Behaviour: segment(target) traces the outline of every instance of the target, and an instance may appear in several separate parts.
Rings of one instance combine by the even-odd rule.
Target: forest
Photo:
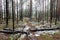
[[[60,40],[59,34],[60,36],[59,32],[60,34],[60,0],[0,0],[0,36],[1,34],[0,39],[3,40]]]

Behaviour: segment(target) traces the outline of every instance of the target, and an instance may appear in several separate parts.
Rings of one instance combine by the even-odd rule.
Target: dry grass
[[[6,27],[6,23],[2,23],[1,25],[0,23],[0,29],[2,29]],[[8,28],[13,28],[13,25],[11,21],[9,21],[8,26]],[[15,20],[14,25],[14,27],[17,27],[17,24]]]

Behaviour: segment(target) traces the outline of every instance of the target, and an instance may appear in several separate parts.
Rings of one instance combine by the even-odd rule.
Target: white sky
[[[41,4],[40,6],[38,3],[35,2],[38,0],[34,1],[36,0],[32,0],[32,4],[33,6],[32,7],[34,11],[35,9],[35,7],[36,5],[38,10],[41,9],[43,10],[43,2],[41,2],[42,1],[44,0],[40,0],[40,3],[41,1],[40,5]],[[27,2],[24,3],[23,5],[23,9],[26,9],[27,7],[28,4],[29,6],[30,1],[28,0],[27,1]],[[46,3],[45,7],[46,6],[49,5],[50,0],[47,0]],[[2,1],[2,9],[4,9],[4,4],[6,3],[3,3],[5,1],[3,0]],[[15,0],[14,0],[16,5],[17,1],[19,2],[17,3],[20,3],[20,0]],[[10,6],[11,8],[11,4],[10,2]],[[24,0],[22,1],[26,1],[27,0]],[[19,5],[21,4],[17,4]],[[15,9],[16,9],[16,8],[15,7]],[[16,10],[15,11],[16,13]]]
[[[32,0],[33,4],[32,4],[33,6],[32,6],[34,8],[35,6],[38,6],[38,10],[39,8],[43,8],[43,2],[41,2],[41,5],[37,4],[35,0]],[[27,5],[29,5],[29,1],[27,0],[28,1],[23,4],[23,7],[25,9],[27,8]],[[49,3],[50,0],[45,1],[47,2],[45,6],[47,6]],[[15,0],[15,3],[17,3],[17,1],[18,1],[18,3],[20,3],[20,0]],[[4,8],[4,4],[2,3],[2,6]],[[3,3],[3,0],[2,0]],[[25,1],[25,0],[24,1]],[[42,0],[41,0],[42,1]],[[38,6],[39,5],[39,6]]]

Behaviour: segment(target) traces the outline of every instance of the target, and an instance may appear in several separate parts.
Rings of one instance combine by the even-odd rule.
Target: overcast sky
[[[38,3],[39,2],[38,0],[32,0],[32,5],[34,5],[32,7],[33,12],[35,10],[35,8],[37,6],[37,9],[39,12],[40,10],[43,11],[44,9],[43,9],[43,0],[40,0],[40,4]],[[29,0],[23,0],[24,3],[23,5],[23,9],[28,9],[27,5],[29,5],[30,4],[30,1]],[[5,3],[3,3],[5,0],[0,0],[0,10],[4,9],[4,5]],[[47,5],[49,5],[50,4],[50,0],[46,0],[44,2],[45,5],[44,6],[46,6],[47,7]],[[12,6],[10,1],[9,7],[10,7],[10,9],[9,8],[10,12],[12,12]],[[20,3],[20,0],[18,0],[19,9],[20,9],[20,4],[19,3]],[[16,10],[15,10],[15,13],[17,13],[17,7],[15,7]],[[15,3],[17,5],[17,0],[14,0]],[[46,3],[46,4],[45,3]],[[3,12],[4,12],[4,11]]]
[[[38,3],[39,1],[38,0],[32,0],[32,9],[35,10],[36,5],[37,6],[37,10],[40,11],[40,9],[43,10],[43,2],[42,2],[43,0],[40,0],[40,4]],[[29,0],[23,0],[24,4],[23,4],[23,9],[26,9],[27,8],[28,9],[27,5],[29,5],[30,4],[30,1]],[[4,9],[4,5],[5,3],[3,3],[5,0],[0,0],[0,12],[2,9]],[[46,6],[47,7],[47,5],[49,5],[50,4],[50,0],[46,0],[44,2],[45,5],[44,6]],[[10,4],[9,3],[10,11],[12,11],[11,6],[12,6],[10,1]],[[14,0],[15,4],[17,4],[17,0]],[[18,0],[18,4],[20,6],[19,2],[20,3],[20,0]],[[15,9],[18,9],[15,7]],[[15,12],[18,12],[15,10]],[[20,7],[19,7],[20,10]],[[45,3],[46,3],[46,4]]]
[[[34,1],[36,0],[32,0],[33,4],[32,3],[33,7],[32,5],[33,9],[36,5],[38,8],[38,9],[41,8],[43,8],[43,2],[42,1],[44,0],[40,0],[41,2],[40,6],[38,3],[35,2],[38,0]],[[26,0],[28,1],[24,0],[22,1],[27,1],[23,4],[23,8],[26,9],[27,7],[28,4],[29,6],[29,0]],[[50,5],[49,4],[49,0],[44,1],[47,3],[45,4],[44,2],[45,5],[44,6]],[[1,5],[4,0],[0,0],[0,7]],[[17,0],[15,0],[15,3],[17,3]],[[19,3],[21,2],[18,0],[18,4]],[[3,6],[3,5],[2,4],[2,6]]]

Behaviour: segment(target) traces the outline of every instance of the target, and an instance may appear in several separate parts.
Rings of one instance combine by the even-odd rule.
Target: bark
[[[50,28],[51,26],[52,20],[53,8],[53,0],[51,0],[50,3]]]
[[[57,16],[57,12],[58,0],[55,2],[57,2],[56,6],[55,15],[55,26],[57,23],[57,19],[60,17]]]
[[[18,23],[18,0],[17,2],[17,25]]]
[[[9,12],[8,5],[9,7],[8,3],[8,0],[6,0],[6,27],[8,27],[8,16]]]
[[[30,0],[30,8],[29,17],[31,20],[32,16],[32,0]]]
[[[20,8],[21,6],[20,15],[20,20],[23,21],[23,15],[22,11],[23,7],[22,9],[23,1],[24,0],[20,0],[20,6],[21,4]]]
[[[13,28],[13,33],[14,31],[14,16],[15,14],[14,7],[15,9],[14,4],[13,0],[12,1],[12,16]]]

